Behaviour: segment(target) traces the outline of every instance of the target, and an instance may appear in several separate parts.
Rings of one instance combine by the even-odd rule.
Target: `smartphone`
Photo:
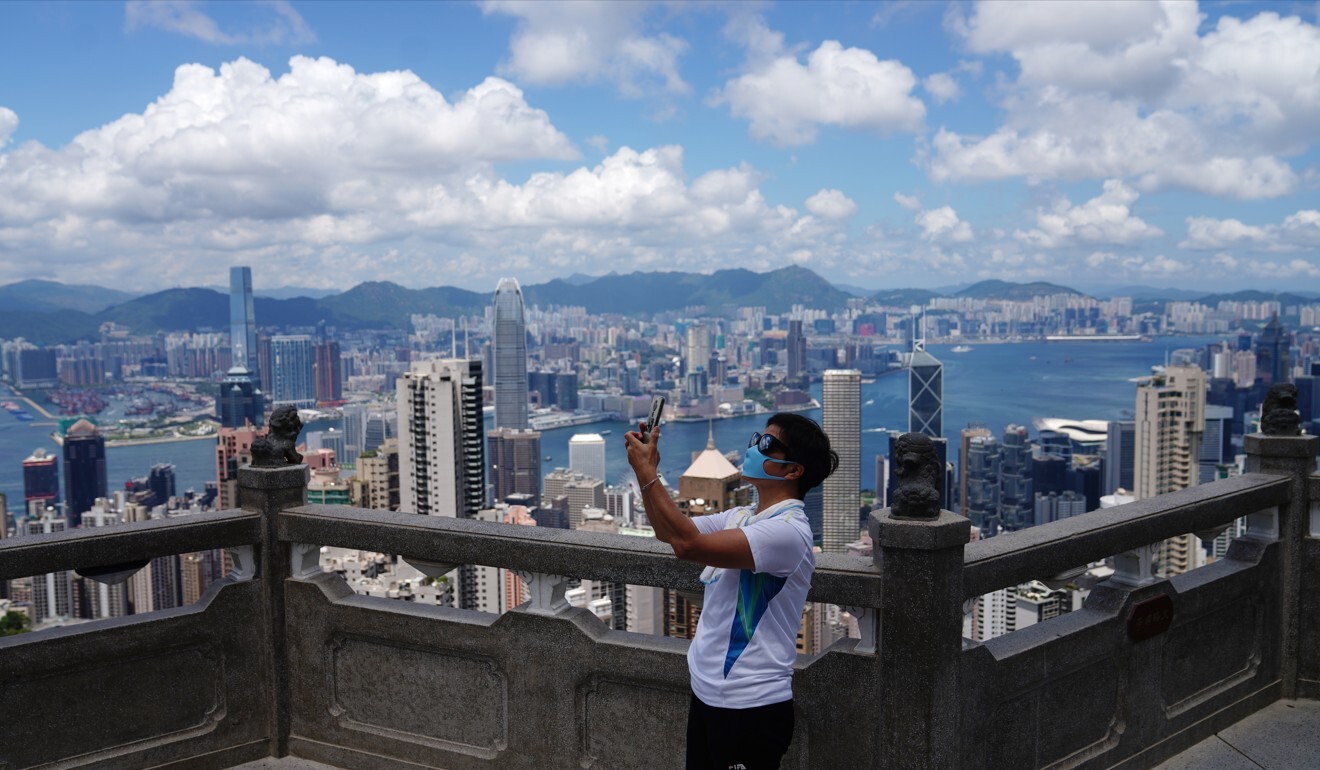
[[[649,434],[655,427],[659,425],[666,401],[665,397],[658,396],[653,398],[649,413],[642,436],[642,441],[645,442],[649,440]]]

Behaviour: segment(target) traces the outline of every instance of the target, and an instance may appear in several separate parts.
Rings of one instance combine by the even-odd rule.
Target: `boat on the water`
[[[971,347],[964,345],[959,345],[952,348],[950,352],[957,353],[964,353],[969,352],[973,349]]]

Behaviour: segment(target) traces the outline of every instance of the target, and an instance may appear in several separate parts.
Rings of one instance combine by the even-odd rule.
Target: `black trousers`
[[[794,723],[793,700],[745,709],[732,709],[709,706],[693,695],[691,699],[687,728],[686,770],[777,770],[792,738]]]

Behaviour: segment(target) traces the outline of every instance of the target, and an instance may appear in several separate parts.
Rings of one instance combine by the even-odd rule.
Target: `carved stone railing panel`
[[[1175,578],[1137,588],[1109,582],[1097,587],[1083,609],[980,644],[968,645],[963,657],[962,765],[969,768],[1020,767],[1109,767],[1122,764],[1192,727],[1205,729],[1233,714],[1238,718],[1259,708],[1261,691],[1279,693],[1281,669],[1277,635],[1270,631],[1280,623],[1279,543],[1236,542],[1227,559]],[[1139,638],[1152,630],[1147,621],[1154,618],[1156,634]],[[1158,760],[1135,762],[1138,767],[1158,764]],[[1174,744],[1167,744],[1165,757],[1177,750]]]
[[[62,766],[94,765],[99,768],[134,768],[192,762],[204,756],[221,767],[268,755],[265,714],[269,684],[261,667],[262,628],[251,620],[258,613],[261,599],[258,585],[225,579],[213,584],[196,605],[146,615],[108,619],[44,632],[0,638],[0,768],[21,768],[58,762]]]

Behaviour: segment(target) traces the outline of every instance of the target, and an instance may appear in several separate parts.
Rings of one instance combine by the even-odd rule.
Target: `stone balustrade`
[[[240,470],[242,510],[0,541],[0,580],[69,569],[123,574],[152,557],[222,547],[235,556],[236,569],[190,606],[0,639],[0,770],[38,766],[225,768],[260,757],[295,755],[342,767],[667,768],[680,765],[688,692],[684,641],[609,630],[590,613],[563,602],[564,576],[698,591],[697,566],[676,561],[665,545],[636,538],[306,504],[306,467]],[[809,600],[843,605],[860,617],[863,639],[840,641],[819,655],[800,657],[795,674],[796,729],[785,768],[1149,767],[1280,698],[1316,698],[1320,691],[1320,481],[1315,472],[1317,438],[1248,436],[1249,474],[971,544],[967,520],[944,511],[936,521],[900,521],[881,511],[872,516],[875,561],[822,555]],[[362,596],[316,563],[320,545],[352,547],[436,563],[499,566],[527,577],[533,599],[501,616]],[[961,639],[963,604],[972,597],[1065,571],[1111,556],[1119,572],[1096,587],[1081,610],[981,643]],[[1244,516],[1250,526],[1221,561],[1170,579],[1155,578],[1148,547],[1188,531],[1207,534]]]

